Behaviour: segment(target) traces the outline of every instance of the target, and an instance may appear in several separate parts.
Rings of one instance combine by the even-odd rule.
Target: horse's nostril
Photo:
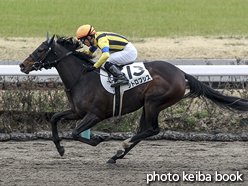
[[[25,65],[23,63],[19,65],[20,69],[23,70],[25,69]]]

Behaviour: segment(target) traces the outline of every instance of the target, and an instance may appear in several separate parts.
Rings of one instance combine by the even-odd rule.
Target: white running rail
[[[179,68],[185,72],[191,75],[196,76],[248,76],[248,65],[175,65]],[[25,74],[21,72],[19,66],[17,65],[0,65],[0,76],[59,76],[55,68],[54,68],[47,70],[37,71],[33,71],[28,75]]]

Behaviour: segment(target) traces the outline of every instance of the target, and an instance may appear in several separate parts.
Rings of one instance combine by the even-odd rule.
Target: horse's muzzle
[[[22,62],[19,66],[20,67],[20,71],[24,73],[29,74],[28,69],[27,70],[25,66]]]

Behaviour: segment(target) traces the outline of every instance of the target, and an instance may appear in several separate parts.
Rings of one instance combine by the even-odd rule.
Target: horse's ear
[[[54,40],[55,34],[49,39],[48,43],[50,47],[51,45],[52,44]]]
[[[47,42],[49,39],[49,34],[47,30]]]

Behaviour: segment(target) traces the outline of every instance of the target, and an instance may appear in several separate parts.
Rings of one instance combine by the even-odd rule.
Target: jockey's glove
[[[96,69],[96,67],[90,65],[86,67],[86,71],[89,72],[90,72]]]

